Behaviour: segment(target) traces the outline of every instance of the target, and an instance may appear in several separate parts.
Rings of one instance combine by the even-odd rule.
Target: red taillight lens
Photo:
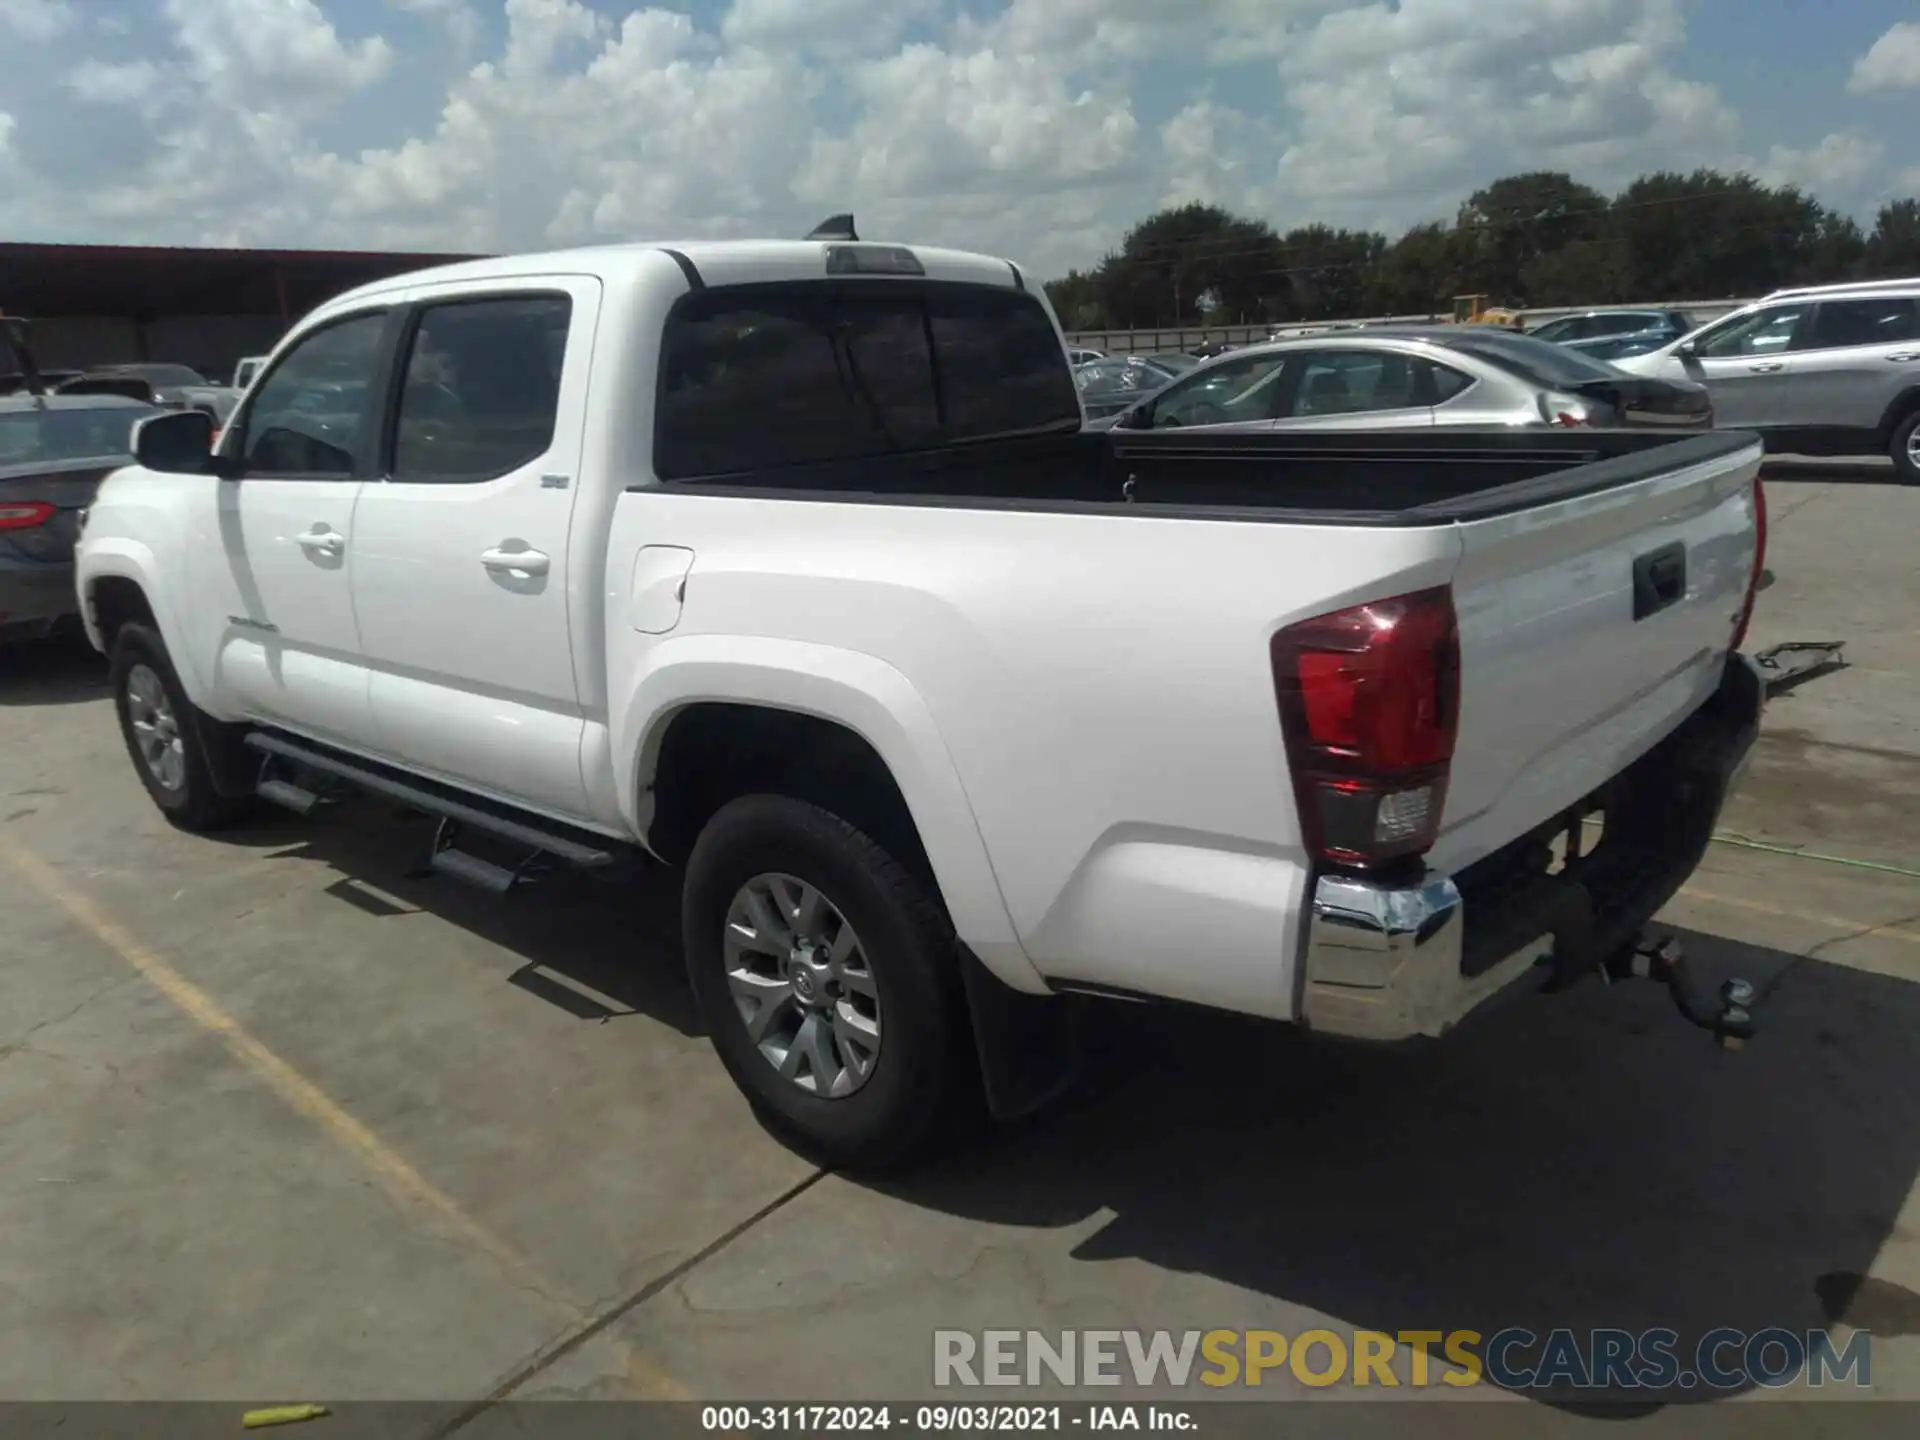
[[[0,502],[0,531],[23,530],[44,525],[56,512],[56,506],[46,502],[31,501],[27,502]]]
[[[1756,540],[1754,560],[1739,620],[1731,642],[1731,648],[1737,651],[1745,641],[1756,605],[1758,590],[1766,560],[1768,529],[1767,509],[1763,483],[1757,474],[1753,482],[1753,503],[1755,520]]]
[[[1295,624],[1275,634],[1271,649],[1276,691],[1306,838],[1315,855],[1328,863],[1364,867],[1423,852],[1437,836],[1457,730],[1460,658],[1457,621],[1450,591],[1445,587],[1357,606]]]

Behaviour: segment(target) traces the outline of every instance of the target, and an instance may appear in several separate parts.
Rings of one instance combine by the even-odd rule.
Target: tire
[[[196,710],[184,692],[161,637],[146,624],[129,623],[120,629],[111,650],[110,677],[118,721],[134,768],[156,806],[175,827],[192,832],[209,832],[233,824],[252,810],[250,799],[222,796],[214,785]],[[171,755],[152,759],[159,751],[171,751]]]
[[[1911,485],[1920,484],[1920,456],[1916,456],[1916,446],[1920,446],[1920,439],[1915,439],[1920,432],[1920,410],[1899,422],[1894,428],[1889,446],[1889,455],[1892,460],[1896,476],[1901,483]]]
[[[794,1149],[830,1167],[869,1171],[898,1170],[924,1155],[938,1135],[971,1112],[979,1091],[953,930],[928,887],[865,833],[817,806],[784,796],[758,795],[735,800],[722,808],[701,832],[688,862],[681,911],[690,982],[719,1058],[767,1126]],[[798,948],[778,956],[801,926],[790,912],[761,945],[742,943],[729,918],[757,882],[777,878],[760,896],[802,902],[792,886],[811,887],[828,915],[814,933],[838,936],[835,918],[855,933],[842,977],[810,988],[836,991],[839,1001],[804,1003],[799,983],[778,978],[800,967]],[[864,1075],[856,1073],[859,1050],[834,1039],[829,1046],[830,1093],[822,1095],[821,1070],[797,1027],[808,1015],[838,1038],[843,1003],[863,1011],[871,994],[875,1039]],[[799,1074],[786,1074],[750,1030],[745,1008],[776,1005],[763,1041],[776,1050],[785,1031],[787,1061],[800,1051]],[[748,999],[735,999],[743,966],[760,971]],[[838,939],[829,953],[825,941],[808,956],[839,954]]]

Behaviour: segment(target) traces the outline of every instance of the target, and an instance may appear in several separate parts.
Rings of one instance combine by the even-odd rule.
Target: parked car
[[[218,441],[197,412],[146,420],[131,467],[104,484],[80,540],[78,582],[139,782],[173,824],[210,831],[262,798],[297,811],[364,790],[442,817],[425,862],[442,877],[508,895],[544,866],[658,865],[679,871],[686,971],[719,1059],[772,1127],[833,1164],[895,1165],[930,1146],[971,1087],[1002,1117],[1045,1104],[1073,1074],[1066,990],[1200,1004],[1372,1041],[1439,1035],[1499,990],[1568,980],[1620,959],[1696,864],[1758,723],[1759,671],[1737,654],[1760,574],[1758,448],[1746,435],[1641,432],[1211,435],[1087,431],[1061,336],[1043,297],[1009,262],[937,249],[831,241],[631,245],[466,263],[382,280],[328,300],[297,324]],[[358,378],[372,396],[323,443],[291,424],[310,388]],[[1549,843],[1599,810],[1604,839],[1555,868]]]
[[[1076,366],[1072,373],[1089,421],[1117,416],[1144,396],[1155,392],[1175,379],[1180,371],[1157,355],[1129,355],[1120,357],[1109,357]]]
[[[1070,346],[1068,352],[1070,363],[1075,366],[1096,362],[1107,358],[1106,352],[1086,347]]]
[[[1612,310],[1599,310],[1556,318],[1528,331],[1533,337],[1564,345],[1598,359],[1608,360],[1646,353],[1660,348],[1696,329],[1690,317],[1678,310]]]
[[[56,386],[57,394],[119,394],[164,409],[198,409],[213,418],[217,425],[225,423],[238,400],[237,389],[212,384],[198,372],[184,365],[139,362],[95,367]]]
[[[1904,483],[1920,483],[1920,278],[1779,291],[1656,351],[1616,362],[1626,372],[1703,384],[1712,396],[1720,424],[1759,432],[1770,451],[1833,456],[1887,455]]]
[[[231,388],[237,392],[244,391],[268,357],[262,356],[254,356],[241,359],[237,364],[234,373]]]
[[[16,371],[0,375],[0,397],[21,393],[30,389],[30,378],[23,372]],[[57,369],[38,372],[38,378],[43,386],[50,389],[67,380],[78,378],[84,371],[65,369]]]
[[[36,396],[17,394],[0,397],[0,643],[37,638],[78,617],[72,552],[81,515],[105,475],[131,461],[130,429],[141,419],[164,412],[121,396]]]
[[[1430,325],[1377,328],[1263,343],[1211,361],[1134,405],[1114,423],[1121,429],[1215,428],[1296,430],[1387,429],[1477,426],[1587,428],[1642,427],[1707,429],[1715,415],[1706,389],[1686,381],[1635,377],[1569,349],[1493,326]]]

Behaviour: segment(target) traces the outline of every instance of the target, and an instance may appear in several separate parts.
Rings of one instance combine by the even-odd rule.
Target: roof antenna
[[[858,237],[855,231],[853,214],[848,213],[831,216],[805,237],[808,241],[857,241]]]

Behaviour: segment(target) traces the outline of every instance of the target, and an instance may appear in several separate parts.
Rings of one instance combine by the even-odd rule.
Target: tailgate
[[[1458,870],[1583,799],[1665,737],[1712,693],[1739,618],[1757,551],[1753,488],[1761,457],[1758,444],[1613,488],[1460,524],[1462,559],[1454,584],[1462,662],[1459,728],[1440,837],[1430,856],[1442,870]]]

